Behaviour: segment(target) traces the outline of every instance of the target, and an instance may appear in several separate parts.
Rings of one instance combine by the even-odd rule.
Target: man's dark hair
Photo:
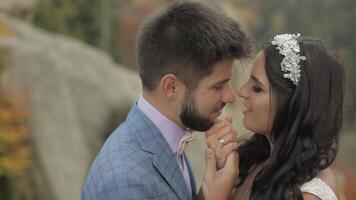
[[[147,19],[142,26],[139,32],[137,44],[137,52],[138,68],[144,89],[151,91],[156,88],[158,82],[165,74],[172,73],[189,88],[194,88],[201,79],[211,74],[215,63],[224,59],[234,58],[239,59],[249,56],[250,52],[250,40],[240,28],[238,23],[225,15],[202,3],[190,2],[179,2],[171,5],[164,11]]]

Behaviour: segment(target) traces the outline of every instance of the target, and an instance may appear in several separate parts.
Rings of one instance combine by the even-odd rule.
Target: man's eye
[[[214,89],[216,90],[220,90],[224,87],[222,86],[215,86]]]

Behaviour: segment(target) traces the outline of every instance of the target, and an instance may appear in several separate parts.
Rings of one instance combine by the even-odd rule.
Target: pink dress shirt
[[[152,105],[141,95],[140,96],[137,103],[138,108],[147,116],[160,131],[163,136],[169,145],[175,156],[178,149],[180,141],[186,133],[186,131],[175,123],[169,119],[163,114],[160,112]],[[182,173],[190,194],[192,193],[190,178],[188,169],[187,164],[185,161],[184,154],[180,156],[176,156],[177,161]]]

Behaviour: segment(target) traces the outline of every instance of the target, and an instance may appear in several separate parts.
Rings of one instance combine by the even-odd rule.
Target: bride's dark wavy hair
[[[271,91],[276,107],[276,114],[271,127],[271,139],[273,143],[273,150],[270,149],[269,142],[263,134],[255,134],[237,149],[240,156],[240,185],[244,181],[249,172],[258,164],[269,159],[263,170],[255,177],[250,198],[255,200],[268,199],[280,200],[291,199],[303,199],[300,186],[315,177],[317,173],[331,165],[337,154],[339,139],[339,135],[343,120],[344,68],[338,59],[335,50],[319,39],[308,37],[299,37],[298,41],[302,55],[306,56],[306,60],[300,62],[301,68],[301,75],[297,87],[290,80],[283,77],[280,64],[283,57],[270,41],[263,46],[265,57],[265,68],[270,84]]]

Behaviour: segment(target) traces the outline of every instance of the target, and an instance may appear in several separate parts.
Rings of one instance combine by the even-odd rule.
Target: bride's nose
[[[245,84],[241,86],[241,88],[237,91],[237,95],[240,97],[245,99],[248,98],[248,93],[249,95],[248,91],[247,84],[246,82]]]

